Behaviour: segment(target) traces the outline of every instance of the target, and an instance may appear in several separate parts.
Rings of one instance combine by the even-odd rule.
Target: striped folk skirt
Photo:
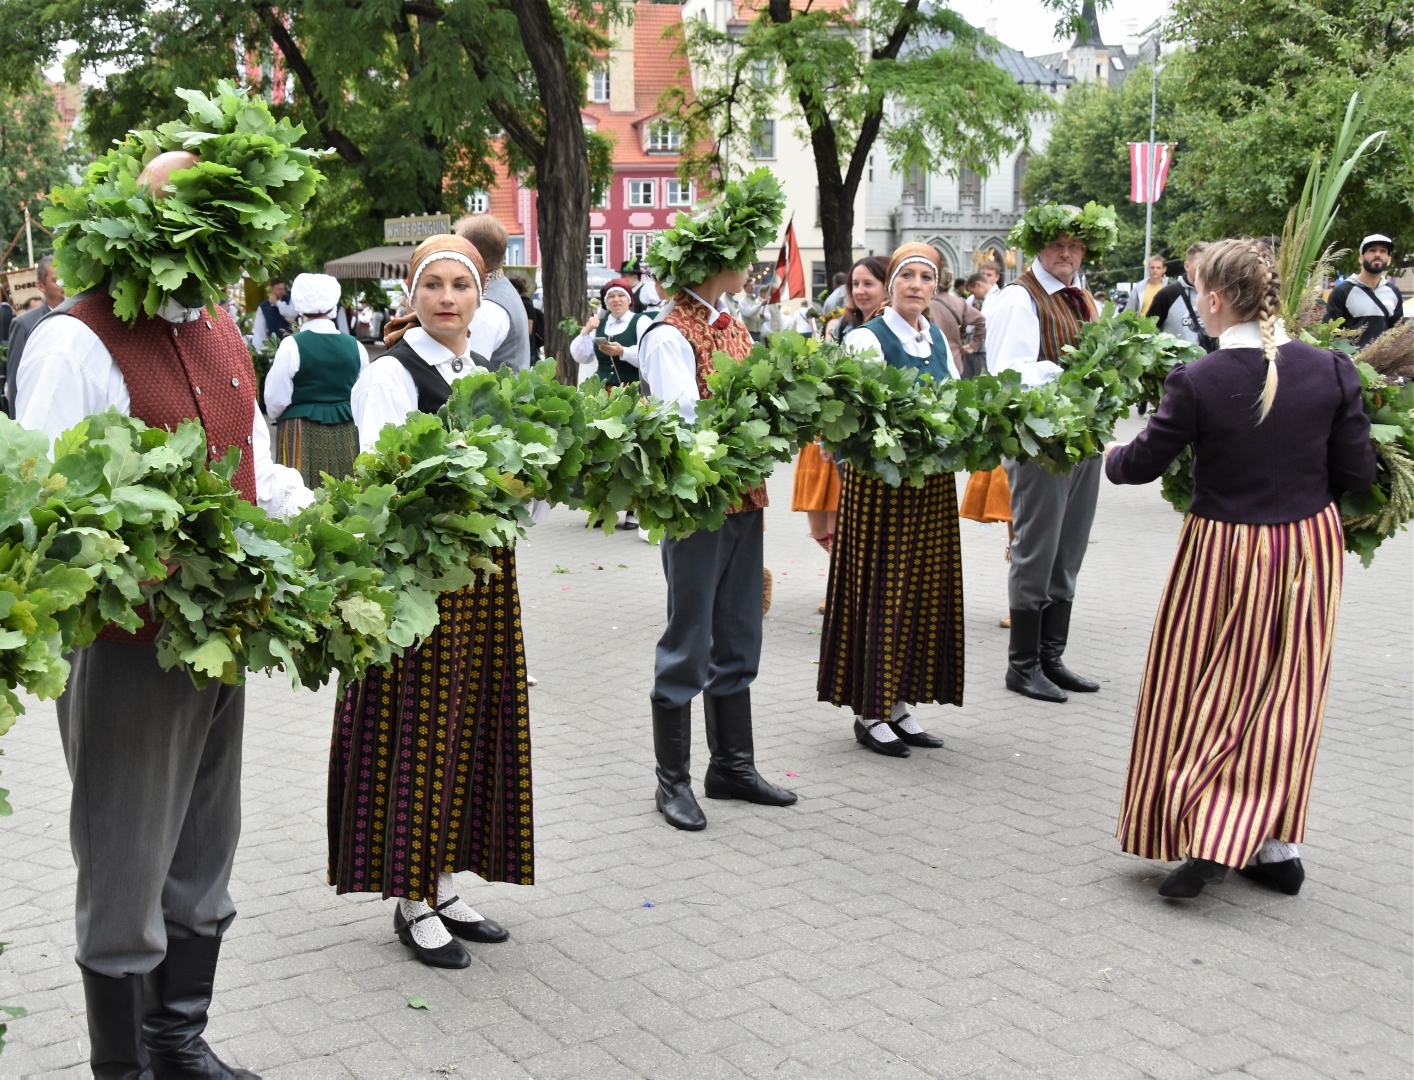
[[[819,700],[852,708],[856,715],[870,720],[887,718],[896,702],[962,704],[964,663],[963,588],[955,475],[931,476],[922,489],[905,484],[895,488],[846,464],[822,635],[818,689]]]
[[[363,892],[433,901],[440,872],[472,871],[486,880],[532,885],[534,869],[530,741],[525,657],[513,550],[499,549],[491,554],[502,572],[438,598],[440,620],[434,633],[418,648],[406,650],[391,666],[370,668],[365,679],[348,687],[336,712],[331,753],[329,800],[329,881],[340,892]]]
[[[359,450],[357,427],[355,423],[325,424],[298,418],[278,421],[275,456],[276,462],[299,470],[307,486],[314,490],[321,485],[321,471],[339,478],[350,476]]]
[[[1190,857],[1244,867],[1268,837],[1298,844],[1303,840],[1311,781],[1325,706],[1342,577],[1343,537],[1338,507],[1334,504],[1310,518],[1281,525],[1235,524],[1188,516],[1157,616],[1138,705],[1118,833],[1124,851],[1163,862]]]

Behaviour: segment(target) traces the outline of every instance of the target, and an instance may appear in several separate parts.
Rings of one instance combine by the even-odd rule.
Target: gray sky
[[[1052,37],[1057,15],[1038,0],[976,0],[971,3],[956,4],[955,9],[963,13],[975,25],[985,25],[988,19],[997,19],[996,36],[1006,45],[1032,56],[1058,51],[1070,42],[1055,42]],[[1141,31],[1156,19],[1163,17],[1169,8],[1168,0],[1113,0],[1109,7],[1100,11],[1099,18],[1102,37],[1106,43],[1123,43],[1125,22],[1135,21]]]

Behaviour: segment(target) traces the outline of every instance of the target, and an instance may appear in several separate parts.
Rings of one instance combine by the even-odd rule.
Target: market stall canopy
[[[327,262],[324,266],[324,273],[340,279],[404,279],[408,276],[410,259],[415,247],[411,245],[375,247]]]

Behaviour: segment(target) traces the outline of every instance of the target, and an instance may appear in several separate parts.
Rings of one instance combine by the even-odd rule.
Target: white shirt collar
[[[726,301],[725,296],[719,297],[716,305],[709,304],[707,301],[690,289],[684,288],[683,292],[711,310],[716,311],[727,311]]]
[[[422,327],[416,326],[406,330],[405,339],[417,354],[431,366],[436,367],[460,359],[466,363],[470,364],[469,349],[459,355],[452,352],[426,332]]]
[[[625,312],[622,318],[615,317],[611,312],[606,312],[607,317],[604,323],[605,329],[611,326],[616,326],[620,328],[626,327],[634,318],[636,313],[630,309]]]
[[[1219,348],[1224,349],[1249,348],[1262,348],[1263,344],[1260,324],[1254,320],[1232,326],[1222,332],[1218,340]],[[1274,337],[1278,347],[1291,340],[1286,332],[1282,321],[1278,320],[1274,329]]]
[[[891,307],[885,307],[883,316],[886,324],[893,333],[903,342],[917,342],[931,340],[929,325],[924,320],[924,326],[921,331],[916,327],[910,325],[904,317]]]
[[[180,304],[173,297],[167,296],[157,314],[166,321],[173,323],[182,323],[195,321],[205,314],[205,307],[187,308]]]
[[[1037,259],[1031,265],[1031,270],[1048,295],[1052,295],[1066,287],[1066,284],[1044,269]]]
[[[326,318],[318,318],[306,322],[301,328],[301,330],[324,334],[337,334],[340,332],[332,319]]]

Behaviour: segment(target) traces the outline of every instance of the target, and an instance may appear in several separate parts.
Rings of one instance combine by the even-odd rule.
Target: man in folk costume
[[[709,798],[733,798],[769,805],[791,805],[797,796],[769,784],[755,769],[750,689],[758,670],[762,643],[764,487],[743,493],[721,528],[661,543],[668,588],[668,625],[657,646],[651,699],[658,784],[655,804],[673,827],[690,830],[703,829],[707,821],[693,794],[690,774],[691,700],[702,693],[710,758],[703,789]],[[698,401],[711,395],[706,382],[718,350],[739,361],[748,355],[753,343],[744,325],[721,307],[724,297],[743,288],[747,270],[762,245],[774,241],[784,205],[777,182],[766,169],[728,185],[721,201],[690,217],[680,215],[674,228],[658,236],[647,257],[657,279],[673,296],[671,310],[640,340],[639,363],[643,381],[654,396],[678,403],[682,414],[692,420]]]
[[[31,338],[18,392],[19,421],[54,438],[89,415],[115,408],[154,427],[174,428],[185,418],[201,420],[214,461],[235,447],[241,454],[232,485],[274,516],[287,516],[313,500],[297,471],[274,463],[247,346],[218,299],[242,268],[223,256],[232,242],[264,259],[279,255],[291,220],[314,190],[313,153],[291,147],[304,129],[276,126],[265,105],[222,83],[216,100],[221,122],[210,123],[212,102],[174,125],[176,133],[137,131],[90,167],[82,186],[54,191],[45,221],[55,226],[56,263],[64,280],[82,289],[39,325]],[[236,916],[228,888],[241,822],[240,788],[245,688],[213,681],[199,691],[185,670],[162,670],[157,658],[158,625],[148,622],[133,635],[110,626],[93,645],[72,654],[70,682],[57,707],[61,738],[73,783],[69,834],[77,867],[76,934],[94,1073],[101,1076],[211,1077],[254,1076],[221,1063],[203,1038],[223,936]],[[99,248],[104,261],[94,258],[93,235],[114,235],[111,207],[147,203],[143,222],[159,221],[165,198],[211,213],[223,226],[179,244]],[[205,160],[220,163],[239,123],[247,156],[257,131],[289,137],[258,142],[254,151],[268,168],[293,165],[299,179],[284,190],[231,181],[228,188],[197,169],[198,160],[179,147],[187,129],[216,130],[200,144]],[[248,201],[258,193],[286,214],[273,229],[248,227],[213,203]],[[154,257],[187,271],[175,285],[151,270]],[[230,279],[202,274],[210,266],[228,266]]]
[[[1084,559],[1095,511],[1102,465],[1098,457],[1079,462],[1069,473],[1057,475],[1036,464],[1006,460],[1014,531],[1009,574],[1010,640],[1007,688],[1038,700],[1065,702],[1069,692],[1095,692],[1099,684],[1068,669],[1063,663],[1078,572]],[[987,363],[991,373],[1017,369],[1025,386],[1039,386],[1060,376],[1062,349],[1078,342],[1083,324],[1099,317],[1093,297],[1078,284],[1081,263],[1107,249],[1117,238],[1114,210],[1091,203],[1084,210],[1050,203],[1030,209],[1013,230],[1008,241],[1021,247],[1034,262],[1017,280],[990,297],[985,308],[988,331]]]

